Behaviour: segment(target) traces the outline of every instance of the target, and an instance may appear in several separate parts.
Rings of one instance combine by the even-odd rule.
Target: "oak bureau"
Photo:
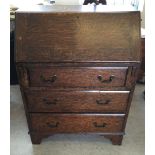
[[[33,8],[25,10],[18,10],[16,13],[16,64],[27,120],[32,143],[39,144],[44,137],[59,133],[89,133],[102,135],[110,139],[114,145],[121,145],[123,136],[125,132],[125,128],[136,81],[140,60],[140,12],[135,10],[115,10],[107,11],[106,6],[103,7],[99,6],[94,7],[86,6],[37,6]]]

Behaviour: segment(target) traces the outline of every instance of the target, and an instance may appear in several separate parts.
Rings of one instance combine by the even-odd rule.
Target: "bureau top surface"
[[[47,13],[53,13],[58,12],[56,13],[67,12],[65,13],[69,12],[71,13],[75,12],[82,13],[88,12],[90,13],[109,12],[123,12],[136,11],[136,8],[132,6],[124,5],[126,6],[117,6],[101,5],[94,6],[84,5],[55,5],[51,6],[45,5],[34,5],[36,6],[24,7],[19,9],[15,12],[18,13],[28,12],[33,13],[34,11],[34,13],[38,12]]]

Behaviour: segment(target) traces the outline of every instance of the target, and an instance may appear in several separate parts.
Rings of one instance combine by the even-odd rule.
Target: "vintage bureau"
[[[124,10],[120,11],[114,10],[108,11],[104,11],[105,7],[103,8],[84,6],[38,6],[31,9],[16,11],[16,63],[19,80],[29,129],[29,133],[33,144],[39,144],[44,137],[59,133],[92,133],[102,135],[110,139],[113,144],[121,145],[122,141],[133,94],[138,70],[140,62],[140,13],[137,11],[128,11]]]

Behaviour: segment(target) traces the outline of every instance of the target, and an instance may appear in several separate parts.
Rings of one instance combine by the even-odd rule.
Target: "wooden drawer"
[[[31,67],[28,69],[29,74],[30,86],[35,87],[43,87],[48,86],[54,88],[64,88],[68,87],[72,88],[81,87],[85,88],[88,87],[123,87],[125,86],[126,78],[128,67],[74,67],[49,67],[45,65],[43,65],[39,67]]]
[[[29,111],[32,112],[125,112],[128,100],[129,92],[130,91],[67,91],[69,90],[63,91],[57,91],[53,90],[51,91],[29,91],[26,93]]]
[[[31,118],[32,127],[34,131],[54,133],[76,133],[95,132],[106,132],[110,133],[117,132],[121,132],[124,118],[124,114],[110,114],[112,115],[106,114],[30,114]]]
[[[140,52],[139,48],[140,42],[139,35],[140,37],[140,16],[139,12],[112,12],[108,13],[103,12],[98,13],[90,12],[76,12],[76,11],[68,13],[60,12],[55,13],[51,10],[47,13],[40,13],[36,12],[32,13],[16,12],[16,62],[48,62],[85,61],[139,61]],[[81,7],[80,10],[84,10]]]

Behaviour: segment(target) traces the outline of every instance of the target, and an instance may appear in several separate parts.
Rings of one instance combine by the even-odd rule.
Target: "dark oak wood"
[[[110,139],[113,145],[121,145],[122,144],[123,136],[124,135],[106,135],[103,137]]]
[[[127,103],[128,103],[129,91],[94,91],[96,90],[88,91],[71,91],[51,90],[45,91],[39,90],[41,91],[28,91],[26,94],[27,98],[27,102],[29,109],[30,112],[125,112]]]
[[[54,134],[61,133],[91,133],[103,135],[111,140],[114,145],[121,145],[131,103],[140,62],[140,13],[137,11],[121,11],[113,10],[106,12],[104,8],[83,6],[38,6],[31,9],[17,11],[16,16],[16,60],[18,76],[23,98],[25,111],[32,143],[35,144],[40,144],[42,139]]]
[[[66,87],[66,83],[70,88],[75,88],[75,84],[76,84],[76,89],[83,88],[88,89],[86,88],[93,89],[96,87],[100,87],[100,90],[121,90],[127,88],[129,91],[133,85],[136,78],[136,74],[137,70],[139,67],[139,63],[124,63],[120,62],[106,63],[91,63],[93,62],[86,63],[82,62],[84,63],[17,63],[18,74],[20,78],[19,79],[20,85],[21,85],[26,88],[26,87],[33,88],[37,86],[38,88],[39,89],[45,86],[49,88],[61,88],[61,89]],[[109,80],[112,75],[116,76],[109,82],[103,82],[98,79],[98,75],[99,75],[103,74],[104,72],[104,76],[105,78],[105,74],[107,79],[104,80]],[[54,70],[60,73],[58,74],[61,75],[61,79],[56,78],[54,82],[50,82],[51,78],[57,74],[53,73]],[[71,83],[70,81],[73,80],[73,76],[74,78],[76,83]],[[62,83],[64,84],[62,85],[58,85],[58,81]],[[64,82],[64,79],[69,82],[67,83]],[[83,75],[85,74],[88,73],[85,77]],[[93,84],[94,81],[97,85]],[[42,76],[45,74],[47,76]],[[102,80],[104,79],[102,75]],[[97,74],[97,73],[101,73],[101,74]],[[81,77],[83,78],[81,81]],[[81,74],[82,76],[78,75]],[[34,84],[36,85],[31,85]]]
[[[30,67],[32,68],[28,68],[30,82],[30,86],[34,87],[38,87],[49,86],[54,88],[57,87],[83,87],[103,87],[107,86],[112,87],[120,86],[124,86],[126,77],[127,67],[112,67],[114,68],[108,67],[99,67],[101,68],[89,67],[86,68],[82,67],[75,68],[69,67],[65,68],[65,67],[54,68],[54,67],[49,68],[45,65],[41,66],[43,67],[36,68]],[[111,79],[112,75],[114,77]],[[101,76],[100,78],[98,77]]]
[[[117,115],[113,114],[114,115],[104,114],[31,114],[31,121],[33,129],[36,132],[56,133],[76,133],[97,132],[101,133],[102,132],[107,132],[112,133],[116,132],[121,132],[124,118],[124,115],[118,114]]]
[[[68,6],[75,11],[71,13],[69,12],[52,12],[53,7],[51,7],[50,13],[46,13],[38,12],[28,13],[17,11],[16,16],[16,62],[42,62],[75,61],[140,61],[139,56],[140,55],[139,48],[140,43],[139,34],[139,25],[140,17],[139,12],[134,11],[126,12],[103,12],[105,11],[99,13],[94,11],[89,13],[83,11],[78,7],[73,8],[72,6]]]
[[[35,133],[30,133],[31,140],[32,144],[40,144],[43,137],[39,132],[39,134]]]
[[[138,81],[143,81],[141,80],[145,81],[143,79],[145,75],[145,38],[141,38],[141,63],[138,75]]]

